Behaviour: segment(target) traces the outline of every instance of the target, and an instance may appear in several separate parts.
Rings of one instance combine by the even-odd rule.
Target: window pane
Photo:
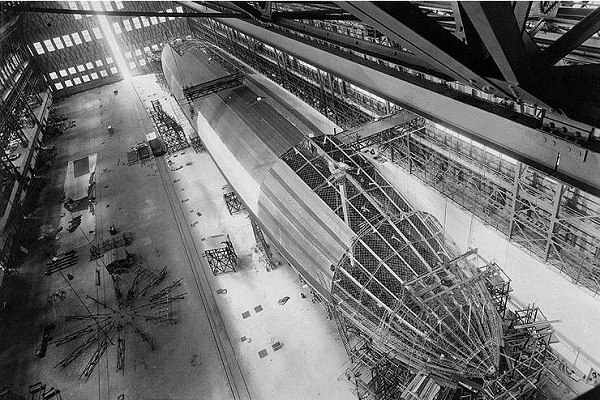
[[[100,70],[100,75],[103,77],[107,77],[108,75],[108,74],[106,70]]]
[[[145,59],[141,59],[137,62],[139,62],[140,66],[142,66],[146,65],[146,63]]]
[[[100,29],[98,27],[94,27],[92,30],[96,39],[101,39],[102,37],[102,35]]]
[[[137,56],[141,56],[142,55],[142,51],[140,49],[136,49],[135,51],[135,55]]]
[[[103,66],[103,62],[100,60],[96,60],[95,63],[97,67],[99,67]]]
[[[124,8],[122,2],[120,1],[116,1],[117,10],[118,9],[122,9]]]
[[[55,37],[57,38],[53,38],[53,41],[57,49],[62,49],[64,48],[64,44],[63,46],[62,42],[59,37]]]
[[[90,75],[93,80],[98,79],[98,74],[94,72],[90,74]]]
[[[60,76],[63,77],[67,76],[67,71],[65,69],[61,69],[59,72]]]
[[[118,22],[114,22],[113,24],[113,28],[116,34],[121,34],[122,32],[122,30],[119,23]]]
[[[58,74],[55,72],[51,72],[49,75],[52,80],[58,79]]]
[[[63,85],[59,82],[57,83],[55,83],[55,87],[58,91],[59,90],[63,89]]]
[[[138,17],[134,17],[133,19],[132,17],[132,21],[136,29],[140,29],[141,28],[141,24],[139,19]]]
[[[81,84],[81,79],[79,77],[75,77],[73,80],[76,85],[79,84]]]
[[[89,62],[85,64],[86,67],[89,71],[89,69],[93,69],[94,66],[93,65],[91,62]]]
[[[115,67],[111,67],[110,70],[112,74],[116,74],[118,73],[118,69]]]
[[[34,42],[34,47],[38,55],[39,54],[44,54],[45,52],[43,48],[43,47],[40,42],[36,42],[35,44]]]
[[[77,72],[74,67],[69,67],[68,70],[69,74],[72,74],[73,75],[77,73]]]
[[[76,32],[70,35],[73,37],[73,41],[78,45],[82,43],[82,41],[80,37],[79,33]]]
[[[125,53],[125,57],[128,59],[131,59],[132,57],[132,53],[128,51],[128,52]]]
[[[84,64],[83,66],[82,64],[77,66],[77,70],[80,72],[84,72],[85,70]]]
[[[90,80],[89,76],[88,75],[84,75],[83,74],[82,79],[85,82],[89,82]]]
[[[125,27],[126,31],[131,31],[133,29],[129,20],[123,20],[123,23]]]
[[[82,33],[83,36],[85,41],[88,42],[90,42],[92,39],[90,35],[88,30],[83,30]]]
[[[113,61],[112,57],[107,57],[106,59],[108,64],[112,64],[113,62]]]
[[[66,80],[65,83],[66,87],[72,87],[73,85],[73,84],[71,80]]]
[[[134,63],[133,61],[129,63],[129,68],[131,69],[135,69],[136,67],[135,61]]]
[[[69,35],[66,35],[62,36],[62,38],[67,47],[69,47],[73,46],[73,44]]]

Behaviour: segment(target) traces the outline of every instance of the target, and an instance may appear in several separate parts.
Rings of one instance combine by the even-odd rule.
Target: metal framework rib
[[[281,157],[296,173],[357,235],[351,248],[337,266],[332,291],[338,312],[374,339],[373,343],[382,353],[393,352],[395,358],[411,369],[419,370],[424,368],[439,376],[449,377],[453,374],[474,377],[484,377],[497,371],[499,359],[500,322],[491,297],[485,287],[484,281],[488,273],[483,273],[474,268],[477,255],[473,252],[457,258],[446,248],[440,232],[431,221],[429,216],[414,210],[372,167],[360,154],[347,152],[335,138],[324,136],[312,140],[308,139]]]

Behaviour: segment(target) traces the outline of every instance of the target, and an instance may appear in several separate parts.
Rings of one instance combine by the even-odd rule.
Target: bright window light
[[[136,29],[140,29],[141,28],[141,24],[139,19],[138,17],[134,17],[133,19],[132,17],[132,21],[134,25],[134,26]]]
[[[65,86],[68,87],[72,87],[73,85],[72,81],[70,80],[66,80],[65,82]]]
[[[49,75],[49,77],[53,80],[58,79],[58,74],[55,72],[51,72]]]
[[[114,62],[112,58],[113,57],[107,57],[106,60],[108,64],[112,64]]]
[[[88,42],[92,41],[91,35],[90,34],[88,30],[83,30],[82,33],[83,36],[85,41]]]
[[[68,4],[70,9],[74,10],[78,10],[78,8],[76,2],[72,1],[69,1]],[[82,15],[80,14],[74,14],[75,21],[76,20],[78,20],[82,18]]]
[[[73,81],[76,85],[81,84],[81,79],[79,77],[75,77],[73,80]]]
[[[122,32],[122,30],[120,26],[119,22],[114,22],[113,24],[113,28],[116,34],[121,34]]]
[[[159,17],[159,21],[162,23],[166,22],[166,18],[164,17]]]
[[[152,46],[152,50],[157,51],[159,50],[159,46],[155,44],[153,45]]]
[[[113,74],[117,74],[118,72],[118,71],[117,67],[112,67],[111,66],[110,71]]]
[[[181,13],[183,13],[184,12],[182,7],[180,6],[179,6],[175,8],[176,12]]]
[[[99,67],[103,66],[103,62],[100,60],[96,60],[95,63],[96,67]]]
[[[123,20],[124,28],[125,26],[126,31],[130,31],[133,30],[133,29],[129,20],[127,19],[125,20]]]
[[[79,64],[81,65],[77,65],[77,70],[80,72],[84,72],[85,70],[85,68],[83,64]]]
[[[54,84],[56,89],[59,90],[63,89],[63,85],[59,82]]]
[[[94,34],[96,39],[102,39],[103,36],[102,35],[100,28],[96,27],[95,26],[92,30]],[[106,19],[106,17],[104,16],[100,16],[99,14],[99,20],[100,18],[100,17],[104,17],[105,21]]]
[[[106,1],[103,3],[106,10],[109,11],[113,11],[113,9],[110,3],[110,1]]]
[[[101,70],[99,71],[101,76],[103,77],[107,77],[108,75],[107,71],[105,70]]]
[[[93,64],[90,62],[89,62],[85,64],[86,68],[89,70],[94,68]]]
[[[89,82],[90,80],[89,76],[88,75],[84,75],[83,74],[82,79],[85,82]]]
[[[135,49],[135,51],[134,51],[136,56],[140,56],[142,55],[142,51],[139,49]]]
[[[146,63],[145,59],[141,59],[137,62],[139,62],[140,66],[142,66],[146,65]]]
[[[151,16],[153,17],[150,17],[151,24],[154,25],[158,24],[158,20],[157,17]]]
[[[129,68],[133,70],[134,69],[136,69],[137,65],[136,67],[135,61],[134,63],[133,61],[129,63]]]
[[[68,75],[66,70],[65,69],[61,69],[59,72],[60,76],[62,77],[66,77]]]
[[[116,1],[117,10],[118,9],[123,9],[124,7],[121,1]]]
[[[73,45],[72,40],[71,42],[71,37],[68,35],[63,35],[62,38],[64,42],[67,47],[72,47]]]
[[[33,44],[35,49],[38,55],[39,54],[44,54],[45,52],[43,48],[43,47],[40,42],[37,42]]]
[[[91,78],[94,80],[98,79],[98,74],[94,72],[90,74]]]
[[[69,74],[74,75],[77,73],[76,69],[73,67],[69,67],[68,70]]]
[[[78,45],[82,44],[82,41],[80,37],[79,33],[76,32],[70,35],[73,37],[73,41],[74,41],[76,45]]]
[[[142,16],[141,19],[142,24],[145,28],[146,27],[150,26],[150,24],[147,18],[147,17]]]
[[[128,52],[125,53],[125,57],[128,59],[131,59],[132,57],[132,53],[128,51]]]
[[[128,79],[130,76],[125,66],[126,66],[121,50],[115,37],[113,33],[110,28],[110,24],[106,16],[102,15],[98,15],[98,20],[104,34],[108,43],[108,47],[112,50],[113,56],[116,61],[116,64],[121,72],[123,78]],[[100,12],[102,9],[102,4],[98,2],[93,2],[92,7]],[[117,8],[119,8],[119,4],[117,4]],[[112,67],[116,70],[118,68]]]
[[[57,37],[52,39],[57,49],[63,49],[64,47],[60,38],[61,37]]]
[[[144,53],[149,53],[150,51],[150,47],[146,46],[144,48],[143,47]]]

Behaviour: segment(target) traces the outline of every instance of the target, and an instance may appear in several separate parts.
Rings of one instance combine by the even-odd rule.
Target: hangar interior
[[[0,215],[0,399],[390,399],[435,400],[598,398],[600,362],[600,87],[600,9],[597,2],[428,2],[309,2],[0,1]]]

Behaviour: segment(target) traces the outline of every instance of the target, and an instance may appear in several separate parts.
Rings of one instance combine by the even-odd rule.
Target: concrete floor
[[[48,183],[39,196],[39,206],[33,214],[37,226],[63,227],[54,246],[56,254],[76,248],[79,256],[78,264],[46,278],[44,272],[48,249],[37,242],[37,230],[28,245],[29,255],[18,276],[7,282],[11,297],[6,309],[0,315],[0,383],[26,397],[28,385],[40,381],[60,389],[64,399],[115,399],[123,393],[126,399],[352,399],[351,386],[344,375],[347,358],[333,322],[327,319],[323,307],[299,295],[307,292],[293,270],[283,262],[275,271],[267,272],[257,253],[247,213],[229,215],[222,197],[224,181],[208,154],[190,150],[128,166],[125,153],[153,130],[142,104],[153,96],[168,104],[169,100],[152,79],[136,78],[137,93],[130,82],[120,82],[58,101],[58,111],[77,121],[77,126],[46,143],[58,148],[58,156],[53,168],[47,173]],[[132,232],[135,242],[127,249],[149,268],[156,271],[168,266],[167,277],[157,290],[178,279],[184,279],[177,293],[187,293],[185,300],[172,303],[172,310],[179,323],[157,325],[142,318],[131,318],[131,323],[151,337],[156,347],[153,351],[127,324],[125,374],[116,371],[117,347],[110,345],[87,381],[78,378],[96,348],[91,348],[64,369],[53,367],[83,341],[74,341],[59,347],[50,344],[45,358],[36,358],[34,352],[45,324],[56,323],[52,336],[57,339],[88,325],[85,321],[65,321],[64,316],[103,313],[107,310],[85,296],[91,296],[114,308],[116,304],[112,282],[101,261],[89,262],[89,246],[110,237],[107,230],[113,223],[120,232]],[[71,214],[62,207],[61,201],[68,162],[93,153],[97,153],[95,210],[84,209]],[[202,238],[221,233],[229,233],[240,260],[238,272],[215,277],[210,272],[203,256]],[[83,222],[73,234],[66,231],[69,219],[80,214]],[[63,300],[48,301],[48,296],[62,290],[66,293]],[[290,299],[283,307],[276,301],[287,295]],[[96,270],[100,271],[100,286],[95,285]],[[276,341],[284,345],[276,352],[272,346]],[[107,134],[107,125],[114,127],[114,135]],[[226,294],[218,294],[217,289],[228,289]],[[262,349],[268,352],[263,359],[259,355]]]

